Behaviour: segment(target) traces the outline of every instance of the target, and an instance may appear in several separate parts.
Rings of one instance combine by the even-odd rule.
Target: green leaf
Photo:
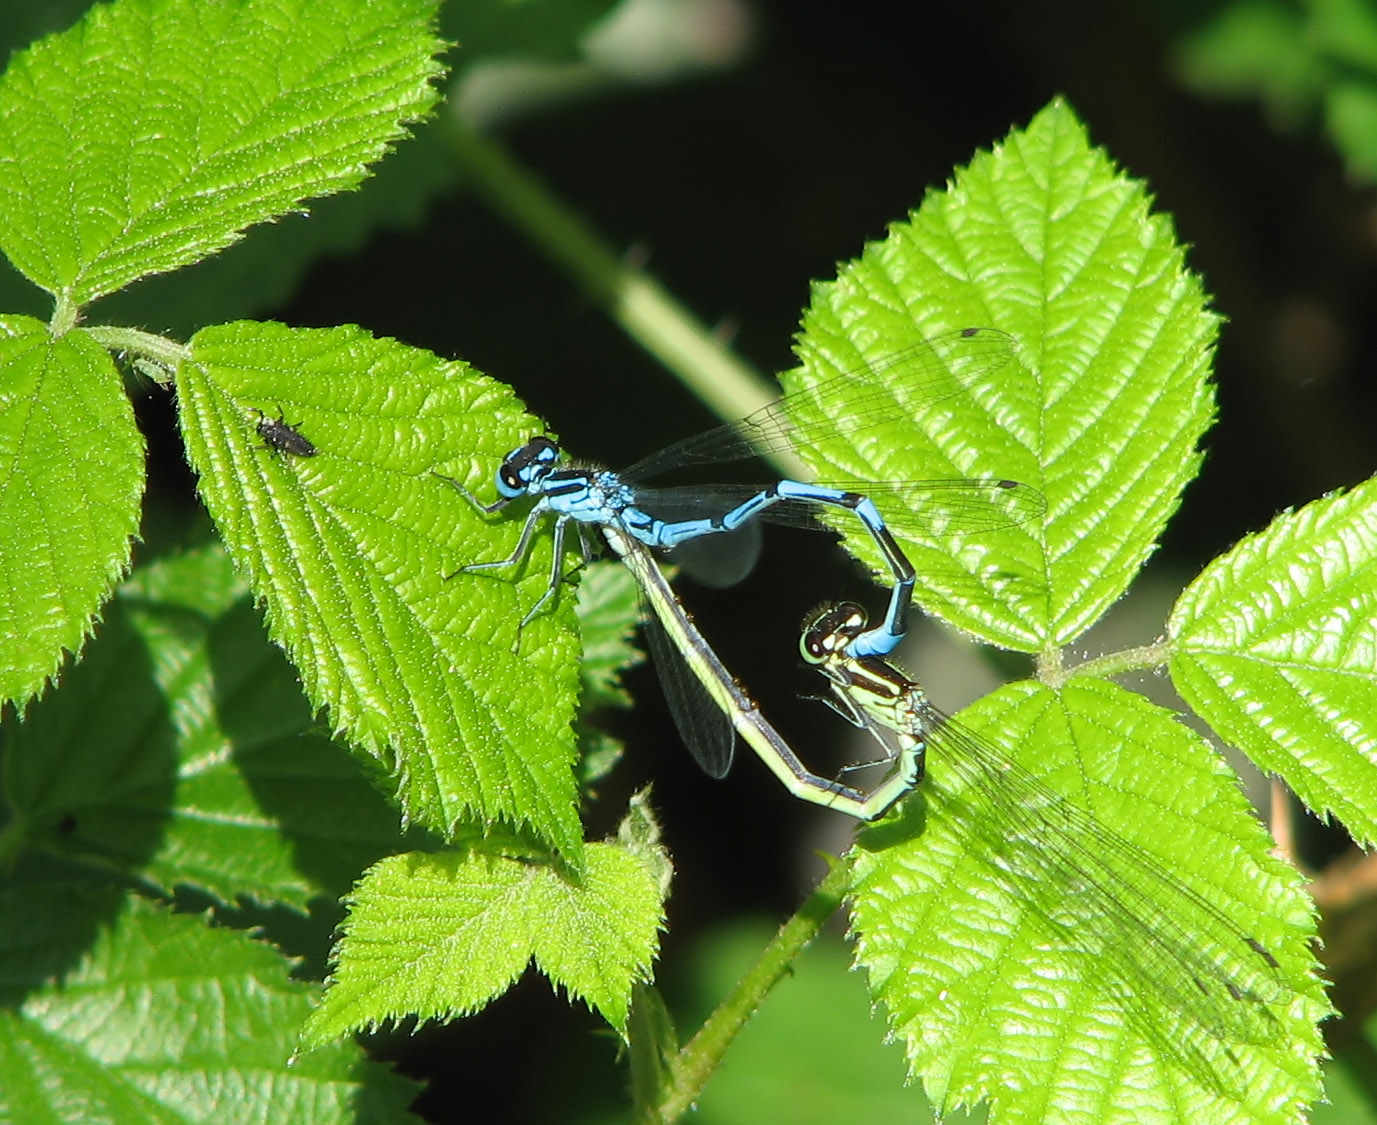
[[[204,325],[257,315],[278,307],[294,291],[307,269],[325,254],[349,255],[380,230],[413,230],[431,201],[453,188],[460,174],[438,126],[433,122],[416,129],[415,136],[386,157],[359,191],[333,195],[311,205],[310,215],[296,214],[253,228],[242,241],[171,276],[155,276],[103,299],[99,311],[103,323],[148,325],[183,340]],[[534,4],[492,0],[489,13],[468,1],[441,7],[442,34],[462,47],[452,55],[455,65],[467,69],[500,55],[508,58],[521,51],[546,57],[573,57],[582,34],[612,5],[606,0],[590,0],[584,12],[567,0],[548,0],[537,13]],[[54,16],[52,2],[31,11],[0,9],[0,56],[76,19],[88,4],[73,1],[70,14]],[[45,315],[42,295],[21,277],[0,266],[0,308]],[[6,29],[4,20],[19,20],[20,27]]]
[[[578,782],[581,789],[589,793],[597,782],[610,774],[625,752],[622,742],[598,728],[600,709],[628,709],[632,700],[620,681],[621,672],[642,662],[645,656],[633,643],[640,605],[635,579],[625,567],[609,560],[593,562],[583,571],[579,589],[578,610],[584,656],[580,668],[581,687],[579,719],[576,726],[579,742]]]
[[[894,395],[894,416],[881,431],[859,424],[845,387],[794,419],[823,455],[809,464],[823,478],[841,473],[877,481],[982,477],[1013,478],[1046,493],[1046,518],[998,531],[903,541],[916,570],[923,608],[991,642],[1026,651],[1048,650],[1074,640],[1118,599],[1148,555],[1200,461],[1196,446],[1212,417],[1213,395],[1206,381],[1217,319],[1206,311],[1199,279],[1187,269],[1167,217],[1151,213],[1144,186],[1118,171],[1063,102],[1055,101],[1029,124],[961,171],[947,190],[930,192],[920,209],[814,293],[796,349],[803,366],[791,383],[805,386],[875,363],[882,368],[870,379]],[[972,325],[1003,329],[1018,342],[1014,362],[992,368],[979,357],[962,372],[964,340],[947,335]],[[942,337],[940,365],[883,364],[921,340]],[[878,570],[874,547],[839,523],[863,560]],[[935,401],[923,401],[934,382],[941,391]]]
[[[506,521],[507,542],[499,549],[492,543],[502,516],[485,517],[432,470],[462,479],[477,496],[492,495],[492,473],[504,454],[539,429],[505,388],[454,362],[349,327],[314,331],[242,322],[199,332],[177,377],[183,432],[204,498],[237,565],[268,607],[269,633],[288,650],[314,707],[330,707],[332,724],[393,776],[406,816],[447,835],[465,817],[527,825],[576,865],[582,844],[573,776],[574,742],[571,727],[577,673],[571,597],[558,598],[520,633],[520,651],[512,651],[519,620],[547,589],[551,551],[543,534],[523,568],[459,574],[464,565],[506,556],[519,535],[521,519]],[[257,411],[283,416],[318,448],[318,456],[298,457],[269,448],[256,431]]]
[[[1326,0],[1307,6],[1314,21],[1314,31],[1319,35],[1322,48],[1338,62],[1354,71],[1367,71],[1370,75],[1377,64],[1377,13],[1363,0]]]
[[[1107,682],[1079,679],[1056,691],[1034,684],[1008,686],[964,712],[961,720],[999,756],[980,767],[959,738],[933,735],[926,779],[897,817],[864,834],[854,852],[857,958],[939,1112],[988,1100],[991,1123],[1126,1120],[1138,1122],[1294,1122],[1319,1093],[1315,1020],[1327,1010],[1308,947],[1315,936],[1312,909],[1296,872],[1276,858],[1229,772],[1203,741],[1166,712]],[[1014,785],[1000,759],[1035,774],[1047,788]],[[1248,945],[1256,940],[1278,963],[1275,969]]]
[[[453,190],[462,175],[445,138],[445,123],[432,121],[414,130],[415,135],[383,160],[359,191],[334,195],[312,204],[309,215],[288,215],[283,221],[255,226],[243,241],[172,276],[155,277],[120,291],[101,303],[100,312],[105,323],[154,325],[167,334],[185,338],[204,325],[257,315],[276,308],[293,293],[306,271],[324,255],[348,255],[380,231],[411,230],[419,226],[429,205],[442,194]],[[469,1],[441,7],[442,34],[459,45],[452,62],[463,69],[521,52],[560,57],[572,56],[588,27],[612,5],[606,0],[590,0],[584,12],[568,0],[549,0],[541,5],[494,0],[485,6]],[[0,289],[0,309],[6,306]]]
[[[0,699],[22,705],[56,673],[67,651],[77,652],[112,584],[129,565],[131,536],[137,531],[143,480],[144,445],[115,368],[105,351],[80,333],[55,339],[39,321],[11,316],[0,321],[0,557]]]
[[[673,1081],[673,1062],[681,1047],[672,1017],[659,990],[650,983],[637,983],[632,990],[632,1004],[629,1012],[626,1037],[629,1042],[628,1065],[633,1105],[638,1108],[660,1105]]]
[[[621,672],[642,662],[645,656],[633,643],[639,615],[639,596],[634,577],[627,568],[616,562],[601,561],[590,564],[584,571],[580,585],[578,609],[583,642],[582,681],[582,704],[585,708],[602,707],[627,708],[632,700],[618,678]]]
[[[649,862],[644,854],[621,844],[588,844],[586,875],[575,882],[552,866],[494,852],[411,853],[388,858],[371,869],[355,888],[335,956],[335,968],[323,1001],[302,1030],[302,1047],[311,1049],[348,1033],[412,1015],[423,1019],[451,1019],[478,1010],[509,989],[532,959],[550,980],[593,1007],[624,1036],[633,985],[648,980],[663,921],[663,891],[655,868],[668,859]]]
[[[1180,597],[1169,619],[1172,679],[1185,700],[1227,740],[1242,749],[1265,770],[1280,775],[1318,816],[1336,815],[1356,838],[1370,847],[1377,839],[1377,619],[1377,481],[1374,477],[1346,494],[1335,494],[1278,517],[1265,531],[1247,538],[1208,566]]]
[[[414,136],[387,156],[358,190],[330,196],[312,204],[309,214],[288,215],[280,221],[258,225],[224,251],[171,274],[150,277],[100,301],[99,314],[105,324],[156,325],[162,333],[184,340],[205,325],[258,315],[281,306],[293,294],[309,269],[326,256],[350,257],[360,252],[368,239],[384,231],[412,231],[421,225],[427,206],[440,194],[453,189],[457,176],[454,164],[434,122],[421,126]]]
[[[1365,81],[1336,84],[1327,101],[1327,124],[1336,146],[1347,161],[1351,172],[1369,183],[1377,179],[1377,112],[1377,83]]]
[[[1325,123],[1336,147],[1347,163],[1350,173],[1369,182],[1377,178],[1377,142],[1374,138],[1374,127],[1377,123],[1377,14],[1366,0],[1328,0],[1324,3],[1310,6],[1306,38],[1314,44],[1326,63]]]
[[[361,869],[398,845],[396,817],[343,750],[318,733],[306,733],[313,720],[291,669],[263,636],[260,620],[222,550],[217,545],[164,559],[137,572],[108,609],[98,635],[58,689],[36,703],[24,722],[7,724],[4,796],[30,847],[50,848],[83,863],[121,868],[166,890],[189,884],[231,906],[243,897],[305,909],[311,897],[343,894]]]
[[[668,854],[663,845],[662,833],[650,802],[649,786],[633,794],[628,803],[628,809],[618,828],[618,844],[640,860],[657,883],[662,900],[668,897],[673,875],[673,867]]]
[[[292,211],[309,197],[354,188],[374,161],[435,103],[438,40],[431,34],[432,0],[390,0],[362,5],[350,0],[255,0],[210,6],[195,0],[121,0],[93,7],[75,28],[42,41],[14,58],[0,83],[0,246],[24,275],[71,306],[79,306],[143,277],[194,262],[237,240],[245,227]]]
[[[624,756],[625,742],[580,720],[576,724],[578,738],[579,758],[577,768],[577,779],[580,790],[592,799],[597,797],[597,784],[612,774]]]
[[[126,1125],[240,1121],[294,1123],[405,1122],[416,1087],[365,1058],[354,1044],[339,1044],[288,1067],[294,1039],[318,987],[289,980],[290,962],[269,947],[227,929],[209,927],[204,919],[56,880],[9,886],[0,895],[0,958],[10,967],[33,965],[35,948],[49,954],[46,981],[25,970],[28,994],[0,1012],[0,1120],[110,1122]]]

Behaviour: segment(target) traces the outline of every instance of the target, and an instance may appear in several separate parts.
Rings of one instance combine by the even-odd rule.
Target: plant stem
[[[715,1071],[729,1045],[772,988],[840,906],[849,885],[851,867],[844,861],[835,861],[827,875],[794,916],[783,925],[758,960],[671,1063],[672,1076],[658,1110],[657,1121],[673,1122],[692,1106]]]
[[[166,374],[157,380],[169,384],[172,380],[172,374],[189,353],[187,347],[179,342],[133,328],[116,326],[94,325],[83,330],[93,339],[109,350],[120,351],[153,360]]]
[[[681,379],[713,412],[730,421],[776,400],[779,391],[735,355],[652,277],[626,264],[574,211],[495,143],[451,114],[446,121],[445,135],[474,188],[484,200],[578,283],[627,333]],[[796,464],[785,471],[798,472]]]
[[[1171,642],[1164,638],[1151,644],[1123,650],[1090,659],[1069,667],[1059,667],[1053,676],[1040,668],[1039,676],[1052,687],[1058,687],[1074,676],[1089,675],[1108,677],[1125,672],[1157,668],[1165,664],[1170,657]]]

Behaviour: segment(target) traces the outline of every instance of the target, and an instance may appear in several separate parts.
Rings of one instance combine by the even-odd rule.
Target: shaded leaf
[[[1307,121],[1317,108],[1333,144],[1353,176],[1370,182],[1377,178],[1377,13],[1366,0],[1326,0],[1322,3],[1293,4],[1270,0],[1236,0],[1220,8],[1178,46],[1176,64],[1186,85],[1213,97],[1260,99],[1274,124],[1294,128]]]
[[[616,562],[603,561],[590,564],[583,573],[579,589],[579,614],[583,645],[582,678],[582,703],[584,707],[628,707],[631,699],[619,679],[621,672],[642,662],[645,656],[633,643],[639,612],[638,592],[634,578],[625,567]]]
[[[611,773],[623,756],[624,744],[598,727],[598,711],[606,708],[626,709],[632,701],[621,680],[622,672],[644,661],[644,654],[632,643],[640,607],[634,578],[626,568],[609,560],[590,563],[583,572],[579,588],[578,609],[584,657],[580,667],[581,682],[580,715],[576,725],[579,741],[578,781],[581,789],[590,793],[597,782]]]
[[[142,901],[52,880],[0,891],[0,959],[32,961],[33,939],[95,934],[61,978],[36,983],[19,1004],[0,1011],[0,1118],[13,1121],[67,1121],[141,1123],[256,1121],[265,1123],[404,1122],[416,1087],[366,1059],[354,1044],[337,1044],[289,1067],[293,1040],[318,987],[289,980],[290,962],[268,947],[234,931],[209,926],[203,917],[173,913]]]
[[[1323,66],[1316,54],[1314,41],[1306,33],[1304,8],[1281,0],[1243,0],[1222,6],[1176,46],[1174,63],[1184,83],[1197,92],[1219,98],[1261,97],[1274,123],[1297,124],[1309,113],[1320,94]]]
[[[312,897],[341,894],[365,866],[399,845],[395,816],[346,752],[317,732],[293,671],[266,641],[258,616],[219,546],[209,546],[143,567],[120,591],[87,653],[55,690],[6,731],[5,798],[26,828],[30,846],[44,846],[85,862],[117,866],[167,890],[188,884],[232,906],[241,896],[303,909]]]

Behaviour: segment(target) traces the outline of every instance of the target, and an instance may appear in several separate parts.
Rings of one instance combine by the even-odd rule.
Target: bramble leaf
[[[447,835],[464,819],[528,826],[577,866],[582,840],[573,775],[574,741],[570,727],[577,677],[571,598],[557,596],[517,637],[517,623],[548,587],[551,548],[542,534],[530,558],[512,571],[459,573],[466,564],[503,557],[516,542],[522,520],[482,515],[436,472],[461,479],[476,496],[491,496],[494,466],[537,427],[506,389],[458,363],[350,328],[299,330],[242,321],[198,332],[178,376],[183,433],[204,497],[232,557],[268,610],[269,633],[291,654],[313,706],[329,708],[332,726],[391,775],[406,816]],[[257,431],[261,414],[291,425],[319,451],[312,457],[271,449]],[[505,546],[494,548],[494,525],[505,525]]]
[[[611,561],[599,561],[589,565],[583,573],[579,590],[579,614],[583,645],[581,707],[630,707],[631,699],[618,678],[621,672],[640,663],[645,657],[633,642],[639,611],[639,597],[634,577],[626,567]]]
[[[613,770],[623,754],[623,743],[603,730],[595,713],[600,709],[626,709],[632,701],[621,681],[621,673],[645,660],[633,641],[640,604],[634,576],[622,565],[606,560],[591,563],[583,572],[579,590],[578,609],[583,651],[580,667],[581,686],[578,721],[579,755],[578,776],[581,789],[588,791]]]
[[[295,291],[309,270],[322,259],[358,255],[369,239],[385,232],[414,232],[422,226],[427,207],[439,195],[455,188],[455,171],[433,120],[416,128],[413,135],[378,163],[358,191],[345,191],[313,201],[309,211],[252,227],[243,238],[221,251],[170,274],[156,274],[100,300],[99,317],[106,324],[155,325],[165,334],[184,340],[205,325],[258,316],[280,307]]]
[[[92,7],[75,28],[42,40],[14,57],[0,82],[0,248],[28,278],[72,309],[139,279],[202,259],[242,237],[243,228],[289,212],[309,198],[355,187],[373,162],[434,104],[438,41],[431,32],[433,0],[390,0],[362,5],[346,0],[247,0],[242,4],[208,5],[192,0],[121,0]]]
[[[114,582],[129,565],[131,538],[137,532],[144,475],[144,444],[113,364],[105,351],[80,332],[56,339],[41,322],[22,317],[0,318],[0,538],[0,700],[22,705],[56,674],[65,654],[79,650]]]
[[[363,867],[400,845],[395,816],[344,749],[317,732],[295,675],[263,635],[261,620],[218,544],[164,558],[140,568],[109,606],[96,637],[60,685],[5,731],[4,797],[32,848],[47,848],[82,862],[123,870],[168,891],[188,885],[233,906],[242,898],[305,909],[313,897],[342,894]]]
[[[625,1034],[633,984],[648,980],[663,921],[663,894],[660,869],[667,861],[657,846],[623,841],[587,845],[585,874],[577,881],[550,865],[491,849],[397,855],[376,864],[357,885],[335,954],[335,968],[323,1002],[302,1030],[302,1045],[309,1050],[351,1032],[414,1014],[423,1020],[454,1018],[480,1009],[512,986],[531,960],[551,981],[592,1006],[620,1033]]]
[[[1270,855],[1270,843],[1222,764],[1204,742],[1166,712],[1107,682],[1077,679],[1057,692],[1035,684],[1009,685],[961,714],[969,732],[994,741],[988,758],[974,758],[961,738],[933,735],[926,779],[897,817],[864,834],[853,854],[857,958],[940,1113],[988,1100],[992,1124],[1132,1119],[1137,1122],[1294,1121],[1320,1090],[1314,1057],[1321,1047],[1314,1021],[1328,1009],[1313,971],[1314,913],[1295,871]],[[1113,730],[1117,754],[1104,754],[1105,731]],[[1021,783],[1034,770],[1042,785]]]
[[[1246,752],[1261,768],[1280,776],[1318,816],[1336,815],[1356,838],[1370,848],[1377,839],[1377,587],[1377,479],[1371,479],[1347,493],[1329,496],[1280,516],[1264,531],[1249,537],[1209,565],[1182,594],[1169,619],[1172,679],[1184,698],[1224,738]]]
[[[1151,212],[1145,187],[1116,169],[1065,104],[1057,100],[990,152],[979,154],[945,191],[931,191],[918,211],[842,269],[836,282],[817,285],[796,347],[804,368],[790,376],[790,388],[877,364],[873,381],[894,394],[894,419],[880,431],[858,427],[844,397],[795,419],[825,457],[810,464],[822,479],[842,473],[878,481],[987,477],[1016,479],[1046,494],[1046,514],[1002,530],[902,542],[916,569],[923,608],[992,643],[1025,651],[1049,650],[1075,639],[1119,598],[1150,553],[1199,462],[1197,445],[1213,415],[1213,394],[1206,380],[1218,318],[1206,311],[1199,278],[1187,270],[1168,218]],[[956,331],[976,325],[1012,333],[1018,350],[1012,363],[966,362]],[[933,366],[890,361],[918,341],[935,337],[946,340],[937,401],[923,402]],[[881,573],[873,545],[836,520],[864,561]]]
[[[304,1121],[344,1124],[361,1120],[403,1124],[416,1087],[365,1058],[355,1044],[336,1044],[289,1067],[293,1041],[318,987],[290,980],[291,962],[270,947],[195,915],[177,914],[139,899],[49,878],[0,890],[0,954],[11,989],[22,980],[26,988],[0,1011],[0,1118],[10,1121],[116,1121],[130,1125],[224,1121],[230,1104],[236,1119],[283,1125]]]

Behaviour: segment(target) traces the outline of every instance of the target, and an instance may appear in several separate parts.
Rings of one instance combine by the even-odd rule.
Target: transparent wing
[[[930,405],[969,391],[1013,362],[1015,339],[1006,333],[990,328],[971,328],[925,340],[807,390],[783,398],[738,421],[673,443],[618,474],[631,484],[674,468],[732,461],[798,449],[807,443],[796,437],[788,413],[798,400],[835,401],[834,396],[843,396],[847,404],[847,433],[857,433],[876,425],[912,416],[915,407]],[[875,377],[886,374],[885,386]]]
[[[708,776],[719,779],[729,772],[734,757],[735,733],[730,720],[686,664],[676,645],[671,641],[655,614],[648,610],[642,615],[648,646],[673,719],[681,737],[695,760]]]
[[[1231,918],[1203,896],[1165,873],[1150,856],[1112,831],[1085,810],[1055,793],[992,745],[923,701],[913,709],[931,752],[928,784],[947,796],[941,805],[974,838],[987,843],[993,866],[1023,895],[1034,885],[1046,888],[1042,913],[1073,936],[1075,946],[1113,966],[1127,995],[1164,1004],[1185,1030],[1200,1029],[1219,1042],[1269,1043],[1278,1033],[1278,1022],[1267,1006],[1289,993],[1274,958]],[[1192,1044],[1173,1043],[1171,1048],[1191,1050]]]

